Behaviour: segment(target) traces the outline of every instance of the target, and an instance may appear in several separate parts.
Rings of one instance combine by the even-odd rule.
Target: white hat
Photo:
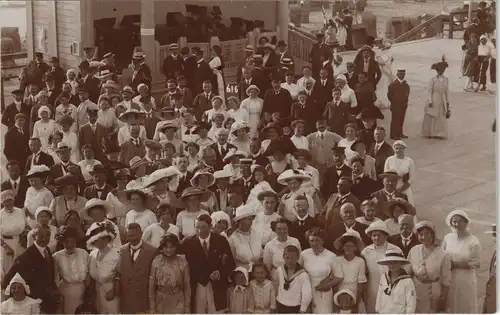
[[[386,265],[390,263],[398,262],[404,264],[409,264],[410,262],[406,259],[401,251],[402,250],[387,250],[385,254],[385,257],[376,262],[380,265]]]
[[[25,280],[23,279],[19,273],[16,273],[7,286],[5,292],[6,295],[10,295],[10,289],[12,284],[14,283],[18,283],[23,285],[25,290],[26,295],[29,295],[30,293],[30,288],[27,284]]]
[[[446,219],[446,223],[450,228],[451,226],[451,219],[456,215],[463,217],[469,224],[470,220],[470,219],[468,215],[464,210],[460,209],[455,209],[449,213]]]
[[[217,223],[223,220],[227,221],[228,223],[228,228],[231,228],[231,220],[229,216],[226,212],[222,211],[217,211],[211,214],[212,223],[212,227],[215,227]]]
[[[105,66],[106,64],[100,61],[92,61],[89,63],[89,67],[94,68],[98,68],[102,66]]]
[[[119,117],[119,120],[124,121],[126,121],[130,116],[135,115],[139,116],[140,115],[145,115],[145,113],[144,111],[140,111],[136,109],[127,109],[126,111],[122,113]]]
[[[402,147],[407,148],[407,146],[405,142],[401,140],[397,140],[392,144],[392,148],[393,148],[397,145],[404,146]]]
[[[338,306],[340,306],[338,301],[338,297],[342,294],[347,294],[352,298],[354,303],[356,303],[356,297],[352,291],[348,289],[342,289],[338,291],[337,291],[334,296],[333,298],[334,300],[334,304]]]
[[[227,178],[231,178],[233,175],[230,171],[226,170],[218,170],[220,171],[215,171],[213,174],[214,178],[217,179]]]
[[[250,95],[250,91],[252,90],[256,90],[258,95],[260,92],[260,90],[258,86],[252,84],[252,86],[251,84],[248,88],[247,86],[246,93],[248,97]]]
[[[41,113],[43,112],[47,112],[50,117],[52,111],[51,110],[48,106],[44,105],[42,106],[38,109],[37,115],[39,119],[40,117],[41,119]]]
[[[197,171],[191,179],[190,182],[191,186],[196,187],[198,187],[197,178],[201,175],[208,175],[209,177],[209,182],[208,187],[210,187],[214,185],[215,183],[215,179],[214,174],[207,170],[202,169],[202,170]]]
[[[95,76],[96,78],[101,80],[106,78],[109,77],[113,76],[113,74],[110,70],[106,69],[104,70],[103,70],[99,73],[100,74]]]
[[[102,200],[98,198],[92,198],[86,202],[85,207],[81,210],[80,211],[80,216],[84,217],[88,217],[90,216],[88,212],[92,209],[96,207],[103,207],[105,210],[106,214],[110,213],[113,209],[110,203],[106,201]]]
[[[310,181],[311,177],[307,174],[299,170],[292,170],[290,169],[285,171],[279,175],[277,180],[279,184],[284,185],[286,185],[288,180],[292,179],[296,179],[301,180],[304,182]]]
[[[334,246],[337,250],[341,250],[340,249],[343,244],[343,240],[348,237],[354,238],[356,240],[356,244],[355,244],[357,248],[360,253],[362,251],[364,247],[364,243],[362,241],[360,234],[356,231],[352,230],[348,230],[334,241]]]
[[[144,183],[144,188],[150,187],[159,181],[166,178],[171,178],[168,183],[170,191],[176,191],[178,187],[179,183],[179,177],[180,173],[174,165],[169,167],[157,170],[150,174],[146,179]]]
[[[389,235],[391,234],[387,227],[386,223],[385,222],[381,220],[376,220],[378,221],[375,221],[369,225],[365,232],[367,235],[372,232],[375,231],[381,231]]]
[[[347,80],[345,76],[346,75],[341,74],[339,75],[338,75],[334,78],[337,80],[341,80],[345,82],[347,82]]]
[[[215,133],[215,135],[216,137],[222,134],[229,135],[229,130],[225,128],[219,128]]]
[[[231,133],[235,134],[236,132],[236,131],[244,129],[248,131],[246,132],[249,132],[250,128],[247,123],[243,121],[241,121],[234,123],[231,127]]]
[[[245,285],[248,285],[249,278],[248,271],[246,268],[239,266],[241,267],[237,267],[231,272],[231,276],[236,272],[241,272],[245,277],[246,281]]]
[[[26,174],[26,178],[28,178],[37,177],[37,175],[43,177],[47,175],[50,171],[50,169],[45,165],[33,165],[28,172],[27,176]]]
[[[106,222],[98,222],[100,223],[95,222],[90,226],[86,233],[87,241],[86,240],[87,247],[90,251],[93,247],[92,244],[99,239],[105,237],[110,237],[112,241],[116,236],[114,225],[113,223],[104,221]]]
[[[44,211],[48,212],[49,213],[51,217],[53,217],[53,213],[51,209],[49,207],[43,206],[39,206],[35,212],[35,216],[34,214],[35,219],[38,218],[39,214]]]
[[[244,204],[236,208],[234,220],[236,222],[242,219],[250,217],[254,217],[256,214],[254,210],[250,207]]]
[[[223,162],[226,163],[233,157],[236,156],[245,157],[248,155],[244,152],[236,149],[237,148],[234,148],[230,149],[223,159]]]

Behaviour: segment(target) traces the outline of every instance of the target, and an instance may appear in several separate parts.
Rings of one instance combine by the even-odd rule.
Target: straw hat
[[[242,206],[237,207],[235,213],[234,221],[237,222],[242,219],[251,217],[255,217],[256,215],[255,211],[249,206],[245,205],[240,205]]]
[[[25,280],[23,279],[19,273],[16,273],[7,286],[5,292],[6,295],[10,295],[11,292],[10,291],[12,284],[17,283],[21,284],[24,287],[26,295],[29,295],[30,293],[30,288],[27,284]],[[36,301],[40,301],[41,303],[41,299]]]
[[[233,124],[231,127],[231,133],[236,136],[236,132],[240,130],[244,130],[248,133],[250,130],[250,128],[247,123],[242,121],[243,122],[238,122]]]
[[[84,213],[88,216],[90,216],[89,211],[97,207],[102,207],[105,211],[106,214],[113,211],[111,204],[109,202],[102,200],[98,198],[92,198],[86,202],[85,206],[81,211],[80,209],[80,213]]]
[[[105,237],[109,237],[112,241],[116,236],[115,230],[113,224],[110,222],[104,222],[98,223],[94,222],[87,231],[86,234],[87,240],[86,242],[88,250],[93,248],[92,244],[99,239]]]
[[[284,185],[286,185],[288,180],[295,179],[300,180],[304,182],[307,182],[311,180],[311,177],[305,173],[299,170],[290,170],[290,169],[285,171],[279,175],[277,180],[279,184]]]
[[[71,147],[67,144],[66,143],[61,141],[57,144],[57,148],[55,150],[56,153],[61,152],[67,151],[71,151]]]
[[[99,75],[95,75],[96,78],[100,80],[113,76],[113,74],[109,69],[105,69],[105,70],[100,71]]]
[[[381,220],[376,220],[378,221],[375,221],[369,225],[365,232],[367,235],[372,232],[375,231],[381,231],[389,235],[391,234],[387,227],[386,223],[385,222]]]
[[[176,132],[180,127],[179,124],[173,121],[162,121],[157,128],[158,131],[163,132],[167,129],[169,128],[173,128]]]
[[[129,167],[132,171],[133,170],[141,166],[149,164],[148,163],[147,161],[143,159],[138,156],[134,156],[129,162]]]
[[[126,121],[132,117],[140,117],[145,116],[145,112],[137,110],[138,109],[127,109],[126,111],[119,116],[119,120],[126,122]]]
[[[347,231],[339,237],[334,241],[334,247],[338,250],[340,251],[344,241],[347,238],[354,238],[355,240],[355,244],[357,248],[360,253],[364,248],[364,243],[363,243],[360,235],[357,231],[352,230],[348,231]]]
[[[105,88],[114,88],[115,90],[119,90],[120,86],[112,80],[107,80],[103,85],[102,87]]]
[[[451,226],[451,219],[456,215],[463,217],[469,224],[470,220],[470,219],[468,215],[464,210],[460,209],[455,209],[448,214],[446,218],[446,223],[450,228]]]
[[[237,148],[234,148],[230,149],[223,159],[224,164],[225,163],[228,163],[232,157],[237,156],[241,157],[245,157],[248,155],[244,152],[236,149]]]
[[[397,178],[399,179],[400,177],[395,170],[389,170],[385,171],[377,177],[381,178],[390,177]]]
[[[234,175],[228,170],[219,170],[214,172],[213,175],[215,179],[215,180],[220,179],[226,178],[230,178]]]
[[[223,220],[225,220],[228,224],[228,228],[231,228],[231,220],[228,214],[224,211],[217,211],[211,214],[212,222],[212,227],[215,227],[217,223]]]
[[[179,177],[180,173],[174,165],[169,167],[160,169],[155,171],[149,175],[146,179],[144,183],[145,188],[149,187],[155,184],[159,181],[163,179],[169,179],[168,186],[169,184],[169,190],[176,191],[179,184]]]
[[[334,304],[340,307],[338,299],[341,294],[348,294],[353,300],[354,305],[356,302],[356,297],[354,293],[350,290],[348,289],[342,289],[338,291],[337,291],[334,296],[333,298],[334,300]]]
[[[50,171],[50,169],[45,165],[33,165],[28,172],[27,176],[26,174],[26,179],[37,177],[43,177],[47,176]]]
[[[185,189],[184,189],[180,198],[182,199],[180,200],[184,200],[187,198],[191,196],[200,196],[204,194],[204,191],[201,190],[195,187],[189,187]]]
[[[209,177],[209,183],[208,187],[213,186],[215,183],[215,178],[213,174],[210,171],[206,170],[203,169],[196,172],[190,181],[191,186],[196,187],[198,186],[197,179],[200,175],[208,175]]]
[[[253,85],[251,85],[246,89],[246,93],[248,97],[250,95],[250,91],[252,90],[256,90],[258,95],[260,92],[259,86],[258,88],[257,86],[252,84]]]
[[[393,263],[409,264],[410,262],[404,257],[403,253],[399,250],[387,250],[385,254],[385,257],[376,262],[380,265],[387,265]]]

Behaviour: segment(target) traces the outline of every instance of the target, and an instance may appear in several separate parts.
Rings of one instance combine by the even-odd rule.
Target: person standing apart
[[[377,86],[377,82],[375,85],[377,89],[376,93],[377,97],[376,105],[381,108],[385,108],[389,107],[388,92],[388,87],[394,79],[393,69],[393,65],[394,59],[390,50],[391,45],[388,41],[382,45],[381,50],[377,55],[375,59],[379,66],[382,74]]]
[[[443,55],[442,61],[435,63],[431,66],[431,70],[436,70],[437,73],[437,77],[432,77],[429,83],[429,99],[425,108],[425,112],[422,127],[422,136],[427,138],[446,139],[448,135],[448,126],[447,119],[449,119],[451,115],[448,93],[449,87],[448,78],[443,75],[448,65]]]
[[[409,138],[403,133],[403,126],[406,113],[408,106],[408,102],[410,91],[410,87],[405,79],[406,69],[398,69],[396,76],[397,78],[390,84],[388,88],[387,97],[390,103],[390,108],[392,116],[391,119],[391,126],[390,133],[391,139],[397,140]]]

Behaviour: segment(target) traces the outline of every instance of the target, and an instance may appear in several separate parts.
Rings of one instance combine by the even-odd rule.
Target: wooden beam
[[[33,12],[33,2],[31,1],[26,1],[26,9],[27,31],[26,37],[27,47],[27,51],[29,61],[34,59],[34,49],[35,45],[34,40],[34,33]]]

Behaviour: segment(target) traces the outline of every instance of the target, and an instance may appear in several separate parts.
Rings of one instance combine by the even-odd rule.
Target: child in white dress
[[[264,208],[262,204],[261,200],[259,200],[259,196],[262,192],[269,191],[274,192],[271,186],[266,180],[266,173],[264,167],[255,164],[250,167],[253,179],[256,184],[254,186],[250,191],[249,195],[247,198],[246,204],[251,206],[257,214],[264,212]]]
[[[41,143],[41,150],[45,152],[49,146],[49,136],[54,133],[57,129],[56,122],[52,119],[50,119],[51,113],[51,109],[47,106],[41,106],[38,110],[38,117],[41,119],[34,123],[32,137],[35,138],[39,138]]]
[[[259,262],[254,264],[252,270],[252,279],[249,285],[252,291],[252,295],[254,308],[250,310],[250,313],[263,314],[270,314],[276,312],[276,291],[272,281],[268,279],[269,273],[265,264]]]
[[[228,299],[229,313],[250,313],[254,308],[254,302],[252,290],[249,285],[248,278],[248,271],[243,267],[238,267],[231,273],[231,279],[232,285],[229,286],[228,291]]]

